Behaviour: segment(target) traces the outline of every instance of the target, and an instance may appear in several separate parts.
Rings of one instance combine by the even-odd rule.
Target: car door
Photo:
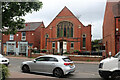
[[[45,72],[53,73],[52,72],[54,68],[55,68],[57,63],[58,63],[58,60],[56,58],[52,57],[47,57],[47,62],[46,60],[44,66]]]
[[[36,59],[35,60],[32,67],[33,71],[40,72],[44,72],[44,64],[46,60],[46,58],[44,57],[40,57]]]

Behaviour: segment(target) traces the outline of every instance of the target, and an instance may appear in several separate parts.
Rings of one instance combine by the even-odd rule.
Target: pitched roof
[[[64,18],[71,17],[75,18],[83,25],[75,15],[65,6],[58,14],[47,27],[47,29],[49,25],[50,26],[53,21],[57,18]]]
[[[42,23],[43,22],[27,22],[26,24],[25,22],[25,27],[23,29],[17,30],[20,31],[33,31],[39,27]]]
[[[74,14],[65,6],[57,16],[57,17],[60,16],[74,16]]]

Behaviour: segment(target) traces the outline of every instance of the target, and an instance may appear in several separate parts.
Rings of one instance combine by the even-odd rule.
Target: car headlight
[[[103,67],[103,63],[100,63],[99,66],[99,68],[102,68]]]

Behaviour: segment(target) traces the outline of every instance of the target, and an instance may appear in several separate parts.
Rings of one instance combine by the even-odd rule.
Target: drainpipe
[[[114,17],[115,20],[115,55],[117,51],[116,50],[117,49],[116,46],[116,17]]]

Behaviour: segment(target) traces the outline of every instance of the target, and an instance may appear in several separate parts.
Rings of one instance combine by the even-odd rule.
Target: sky
[[[77,17],[79,18],[80,22],[84,23],[82,24],[86,26],[89,24],[93,25],[92,26],[92,40],[98,39],[102,39],[102,29],[104,17],[104,15],[106,4],[106,0],[39,0],[42,1],[43,5],[43,7],[37,12],[29,13],[24,17],[23,17],[26,21],[27,22],[39,22],[43,21],[45,25],[46,28],[50,23],[57,15],[65,6]]]

